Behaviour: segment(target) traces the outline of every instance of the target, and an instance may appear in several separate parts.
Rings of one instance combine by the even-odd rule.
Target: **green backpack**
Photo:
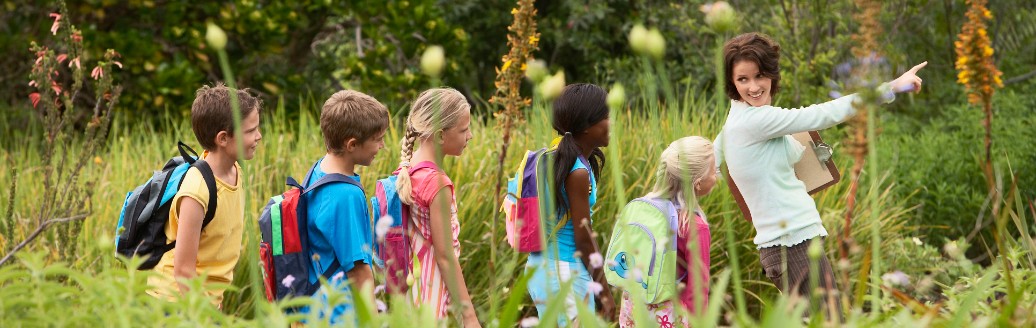
[[[664,302],[677,294],[676,270],[677,266],[677,242],[678,220],[677,209],[670,200],[644,197],[635,199],[625,206],[615,224],[606,256],[607,262],[605,273],[610,285],[622,288],[636,297],[644,299],[649,304]]]

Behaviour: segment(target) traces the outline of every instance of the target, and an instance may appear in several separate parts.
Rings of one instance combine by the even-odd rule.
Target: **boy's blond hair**
[[[326,150],[335,155],[341,155],[345,150],[345,144],[349,139],[354,138],[361,142],[368,140],[388,127],[389,120],[387,108],[374,98],[361,92],[350,90],[342,90],[332,95],[323,105],[320,120],[321,131],[325,142]]]
[[[261,99],[251,93],[250,88],[235,90],[228,87],[221,82],[219,82],[212,86],[203,86],[196,91],[196,96],[191,108],[191,121],[192,129],[201,146],[206,150],[213,151],[217,149],[215,139],[219,132],[226,131],[233,135],[233,115],[230,95],[230,91],[235,91],[238,98],[240,111],[243,118],[255,111],[260,111],[263,104]]]

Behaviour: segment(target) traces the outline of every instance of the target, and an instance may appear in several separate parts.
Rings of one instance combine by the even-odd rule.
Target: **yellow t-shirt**
[[[201,232],[196,263],[196,271],[199,276],[206,275],[206,292],[217,307],[221,305],[225,288],[213,284],[230,284],[233,280],[233,272],[241,254],[244,220],[244,192],[241,187],[241,167],[235,162],[238,185],[234,187],[216,177],[217,206],[213,219]],[[178,227],[178,211],[181,200],[185,197],[193,199],[202,205],[203,211],[207,211],[209,192],[199,171],[195,168],[190,168],[186,174],[180,188],[174,197],[165,231],[167,240],[175,240]],[[147,280],[150,287],[149,295],[173,301],[180,294],[174,278],[174,250],[169,250],[161,259],[153,270],[159,274]]]

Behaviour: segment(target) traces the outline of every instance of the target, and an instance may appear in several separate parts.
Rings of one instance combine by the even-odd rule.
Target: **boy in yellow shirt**
[[[247,90],[233,90],[220,83],[212,87],[204,86],[197,91],[191,110],[191,128],[204,151],[201,157],[209,164],[215,177],[217,204],[213,219],[203,228],[203,221],[211,196],[198,168],[190,168],[173,200],[165,230],[166,240],[175,240],[176,244],[172,251],[166,252],[154,269],[157,274],[148,279],[149,295],[173,301],[190,288],[182,281],[201,275],[205,276],[205,291],[215,306],[221,307],[225,286],[232,283],[234,270],[241,253],[244,221],[244,192],[241,170],[238,160],[249,160],[253,158],[259,142],[262,138],[259,128],[262,101]],[[230,98],[231,92],[236,92],[240,104],[243,153],[238,153],[234,130],[233,115]]]

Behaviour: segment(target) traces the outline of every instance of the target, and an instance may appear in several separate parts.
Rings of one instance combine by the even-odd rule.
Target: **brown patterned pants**
[[[818,271],[817,282],[812,282],[810,272],[810,261],[807,251],[811,243],[815,241],[823,245],[823,237],[818,237],[790,247],[778,246],[759,249],[760,260],[766,276],[773,282],[782,293],[794,293],[811,303],[805,315],[817,311],[818,307],[825,310],[826,318],[837,318],[840,322],[842,319],[840,301],[832,267],[824,253],[816,260],[815,266]],[[816,303],[809,292],[813,287],[817,288]]]

